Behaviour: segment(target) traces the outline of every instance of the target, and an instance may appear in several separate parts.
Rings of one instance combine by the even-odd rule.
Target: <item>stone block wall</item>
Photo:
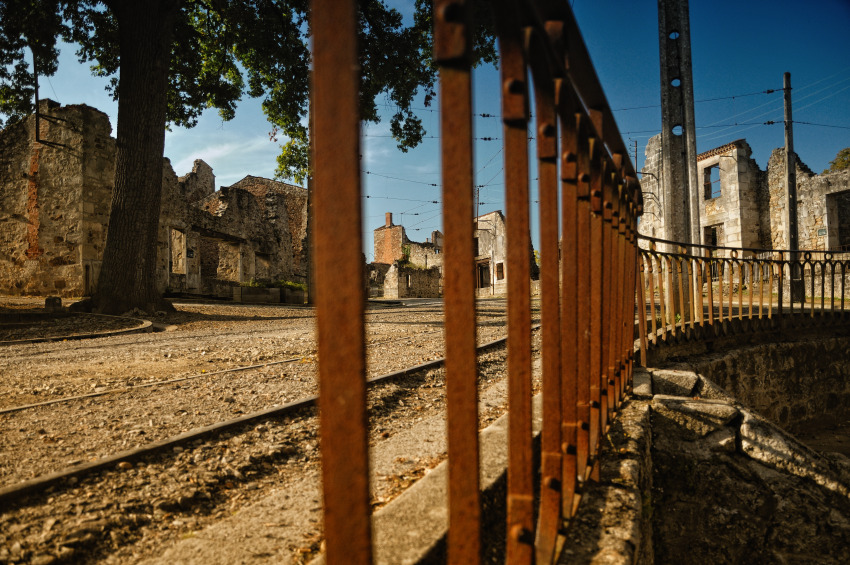
[[[95,290],[106,238],[114,179],[115,144],[107,115],[84,105],[62,107],[46,99],[40,106],[40,143],[35,140],[35,115],[0,131],[0,293],[41,295],[84,296]],[[195,161],[192,171],[179,179],[166,158],[163,168],[156,285],[161,291],[212,292],[230,297],[230,286],[259,276],[275,279],[302,280],[306,279],[306,190],[260,177],[247,177],[235,185],[215,193],[215,175],[204,161]]]
[[[700,223],[703,243],[707,242],[708,228],[714,228],[718,245],[767,249],[787,249],[785,230],[786,199],[785,194],[785,163],[784,148],[772,151],[766,170],[762,171],[751,157],[751,150],[745,140],[738,140],[698,155],[698,178],[704,182],[708,170],[715,166],[719,173],[720,192],[706,199],[705,188],[700,195]],[[835,250],[850,251],[850,170],[817,175],[796,157],[796,169],[799,248],[807,250]],[[660,135],[649,139],[646,149],[646,160],[641,181],[644,198],[644,213],[639,222],[639,234],[650,237],[664,237],[663,198],[659,180],[662,176]]]
[[[387,270],[384,280],[384,298],[435,298],[440,296],[441,273],[439,268],[435,267],[426,269],[417,267],[403,261],[396,261]]]
[[[663,238],[663,192],[659,180],[662,169],[661,136],[660,134],[649,139],[645,149],[645,162],[640,179],[644,202],[644,211],[639,221],[638,231],[642,236]]]
[[[480,216],[476,220],[476,228],[474,232],[478,247],[476,255],[477,270],[476,275],[476,285],[479,295],[496,294],[503,294],[507,292],[507,239],[505,218],[500,211],[496,211]],[[487,271],[486,277],[488,284],[484,284],[484,272]]]
[[[292,270],[290,278],[294,279],[298,282],[306,281],[307,275],[307,189],[274,180],[249,175],[230,187],[248,191],[255,196],[268,222],[275,226],[280,231],[288,231],[292,258]]]
[[[84,105],[60,107],[47,99],[40,103],[41,114],[39,138],[47,143],[36,142],[34,116],[0,131],[0,249],[0,292],[12,294],[37,294],[82,295],[89,291],[97,277],[104,243],[114,167],[114,140],[109,137],[111,129],[106,114]]]
[[[720,246],[759,248],[760,244],[760,219],[757,195],[758,194],[759,170],[751,156],[751,149],[744,140],[739,140],[699,155],[697,159],[698,179],[704,183],[711,183],[711,169],[719,172],[715,184],[703,185],[699,195],[700,225],[702,229],[701,240],[706,243],[707,228],[714,229],[718,235],[716,244]]]

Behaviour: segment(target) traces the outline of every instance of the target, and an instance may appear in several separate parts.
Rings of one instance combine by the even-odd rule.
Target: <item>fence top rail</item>
[[[630,187],[636,210],[639,215],[643,204],[641,192],[638,188],[639,181],[613,114],[572,11],[564,0],[534,0],[530,2],[519,2],[515,0],[501,0],[502,8],[509,7],[508,12],[520,14],[521,25],[534,29],[550,40],[539,43],[547,52],[542,59],[529,58],[527,63],[531,69],[543,65],[552,78],[566,79],[582,106],[605,149],[606,157]]]
[[[740,247],[716,246],[701,244],[679,242],[641,235],[638,235],[638,239],[653,244],[663,244],[676,246],[679,248],[697,248],[712,251],[723,250],[723,251],[746,252],[762,255],[773,254],[795,254],[805,257],[812,257],[818,255],[830,255],[829,259],[843,260],[835,257],[836,254],[847,255],[850,260],[850,252],[845,253],[827,250],[819,250],[803,249],[795,250]],[[768,257],[759,257],[762,259],[768,259]],[[686,253],[684,255],[693,256]],[[669,254],[677,254],[675,253],[666,253]]]

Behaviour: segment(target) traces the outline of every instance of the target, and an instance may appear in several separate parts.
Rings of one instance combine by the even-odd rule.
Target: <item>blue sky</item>
[[[824,125],[794,124],[795,149],[802,160],[816,172],[823,171],[839,150],[850,145],[850,0],[690,0],[690,15],[698,152],[746,137],[758,165],[764,169],[772,149],[784,145],[783,125],[741,125],[783,120],[782,75],[791,72],[794,120]],[[643,165],[645,141],[660,130],[657,1],[573,0],[572,7],[627,146],[638,144],[638,167]],[[369,261],[372,257],[372,230],[384,223],[384,212],[393,212],[395,223],[405,225],[409,238],[422,241],[441,225],[439,177],[439,115],[435,107],[424,109],[420,111],[429,136],[419,148],[404,154],[396,149],[385,122],[363,128],[364,246]],[[179,176],[188,172],[197,157],[212,165],[219,186],[230,185],[246,175],[273,177],[279,144],[269,140],[270,125],[266,122],[257,100],[245,99],[238,107],[236,120],[224,123],[215,111],[207,111],[194,129],[175,128],[167,134],[165,153]],[[105,80],[93,77],[75,58],[73,45],[62,49],[58,75],[41,81],[41,96],[55,99],[64,104],[86,103],[109,113],[114,128],[117,108],[104,91]],[[503,160],[499,141],[476,141],[476,183],[482,185],[480,214],[504,207]],[[493,68],[476,70],[474,113],[499,115],[498,74]],[[476,138],[501,137],[499,118],[477,116],[475,124]],[[390,4],[410,17],[413,1],[391,0]],[[537,241],[536,212],[533,216],[533,239]]]

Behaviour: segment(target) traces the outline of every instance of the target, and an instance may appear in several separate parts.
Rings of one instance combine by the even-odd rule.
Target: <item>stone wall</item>
[[[441,286],[441,275],[439,267],[421,268],[402,261],[396,261],[390,266],[385,275],[383,288],[384,292],[384,298],[435,298],[440,296]]]
[[[785,165],[784,148],[774,149],[764,172],[751,157],[751,150],[745,140],[738,140],[698,155],[699,179],[704,182],[708,171],[715,167],[719,174],[715,178],[714,194],[706,194],[705,188],[700,196],[700,223],[703,243],[708,243],[709,233],[717,234],[717,245],[769,249],[787,249],[785,230],[786,199],[785,194]],[[807,250],[850,250],[850,170],[817,175],[796,157],[796,166],[799,248]],[[647,142],[645,164],[641,181],[644,198],[644,213],[639,222],[639,234],[650,237],[662,237],[664,233],[663,218],[663,195],[657,180],[662,177],[660,136],[655,136]]]
[[[702,189],[699,200],[701,240],[706,241],[706,233],[713,229],[718,235],[716,245],[722,246],[760,248],[760,219],[758,201],[759,168],[751,157],[751,149],[744,140],[739,140],[697,156],[698,179],[702,182]],[[711,185],[711,170],[719,172],[715,181]]]
[[[40,103],[41,114],[39,138],[47,143],[36,143],[34,116],[0,131],[0,275],[0,292],[12,294],[36,294],[83,295],[91,290],[98,275],[105,239],[114,170],[114,141],[109,135],[111,128],[106,114],[84,105],[60,107],[47,99]]]
[[[287,229],[291,243],[292,265],[293,278],[300,282],[306,281],[307,275],[307,190],[301,187],[265,178],[252,176],[247,176],[230,187],[246,190],[254,195],[266,216],[266,220],[272,224],[280,224],[279,230]]]
[[[82,296],[95,291],[107,232],[114,175],[115,145],[107,115],[84,105],[62,107],[46,99],[40,106],[40,143],[35,141],[35,119],[34,115],[0,132],[0,293],[45,295]],[[195,161],[192,171],[179,179],[166,158],[163,163],[162,191],[156,283],[161,292],[210,292],[230,296],[229,286],[254,278],[259,271],[262,278],[304,280],[306,273],[306,190],[259,177],[247,177],[235,185],[215,192],[215,175],[205,162]]]
[[[503,294],[507,292],[507,258],[506,229],[505,218],[500,211],[496,211],[480,216],[476,220],[476,228],[473,233],[477,244],[476,261],[476,287],[479,295]]]
[[[641,171],[642,175],[640,181],[643,195],[644,207],[643,213],[639,220],[638,227],[639,234],[648,237],[663,238],[663,192],[659,180],[662,169],[661,134],[649,138],[645,150],[645,164]]]

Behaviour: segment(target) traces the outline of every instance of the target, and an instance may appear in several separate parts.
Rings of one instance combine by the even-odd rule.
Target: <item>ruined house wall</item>
[[[114,141],[109,136],[111,129],[106,114],[84,105],[61,107],[45,99],[41,104],[40,138],[51,144],[35,143],[35,116],[8,127],[0,132],[0,250],[0,292],[14,294],[55,294],[65,296],[78,296],[86,293],[86,285],[92,286],[100,268],[100,260],[106,235],[106,225],[114,166]]]
[[[417,267],[401,261],[396,261],[387,270],[384,280],[384,298],[428,298],[440,296],[440,285],[441,275],[438,267],[426,269]]]
[[[715,229],[718,237],[716,244],[720,246],[760,248],[760,209],[758,199],[760,177],[758,167],[751,157],[751,149],[745,141],[739,140],[697,156],[698,178],[701,182],[702,193],[699,195],[700,225],[702,229],[701,241],[706,242],[707,229]],[[711,169],[719,173],[712,182]]]
[[[47,99],[41,103],[41,138],[50,143],[34,143],[34,115],[0,132],[0,293],[75,296],[88,295],[95,289],[106,239],[114,175],[115,145],[107,115],[85,105],[61,107]],[[202,292],[230,295],[230,286],[254,277],[258,271],[263,278],[296,280],[306,269],[306,190],[251,176],[253,189],[229,188],[216,193],[213,170],[204,162],[196,160],[191,173],[178,178],[166,158],[162,169],[162,201],[157,245],[156,284],[159,291]],[[292,233],[298,234],[298,245],[293,245]]]
[[[403,258],[402,247],[409,241],[402,226],[393,225],[379,227],[373,232],[374,244],[374,262],[386,264],[391,264]]]
[[[643,194],[644,210],[638,224],[638,231],[642,236],[663,238],[663,214],[662,210],[663,194],[659,181],[662,169],[661,137],[660,134],[649,139],[645,149],[645,164],[641,171],[643,173],[640,180]]]
[[[478,217],[474,236],[477,240],[478,252],[476,256],[476,286],[480,295],[507,293],[507,262],[506,229],[505,218],[499,210]],[[486,279],[484,274],[486,270]]]
[[[817,175],[796,157],[796,172],[798,207],[797,211],[799,244],[800,249],[822,250],[839,248],[844,245],[850,245],[850,185],[850,170],[841,171]],[[767,179],[767,190],[769,197],[770,223],[770,243],[773,248],[786,250],[785,225],[785,153],[783,148],[773,150],[768,164]]]
[[[307,190],[301,187],[265,178],[252,176],[247,176],[230,187],[246,190],[254,195],[264,212],[266,220],[276,227],[280,231],[288,230],[291,244],[292,265],[290,278],[300,283],[307,280]]]
[[[442,249],[429,242],[424,243],[412,242],[408,242],[409,256],[409,261],[413,264],[424,268],[437,267],[442,267],[443,261]]]

